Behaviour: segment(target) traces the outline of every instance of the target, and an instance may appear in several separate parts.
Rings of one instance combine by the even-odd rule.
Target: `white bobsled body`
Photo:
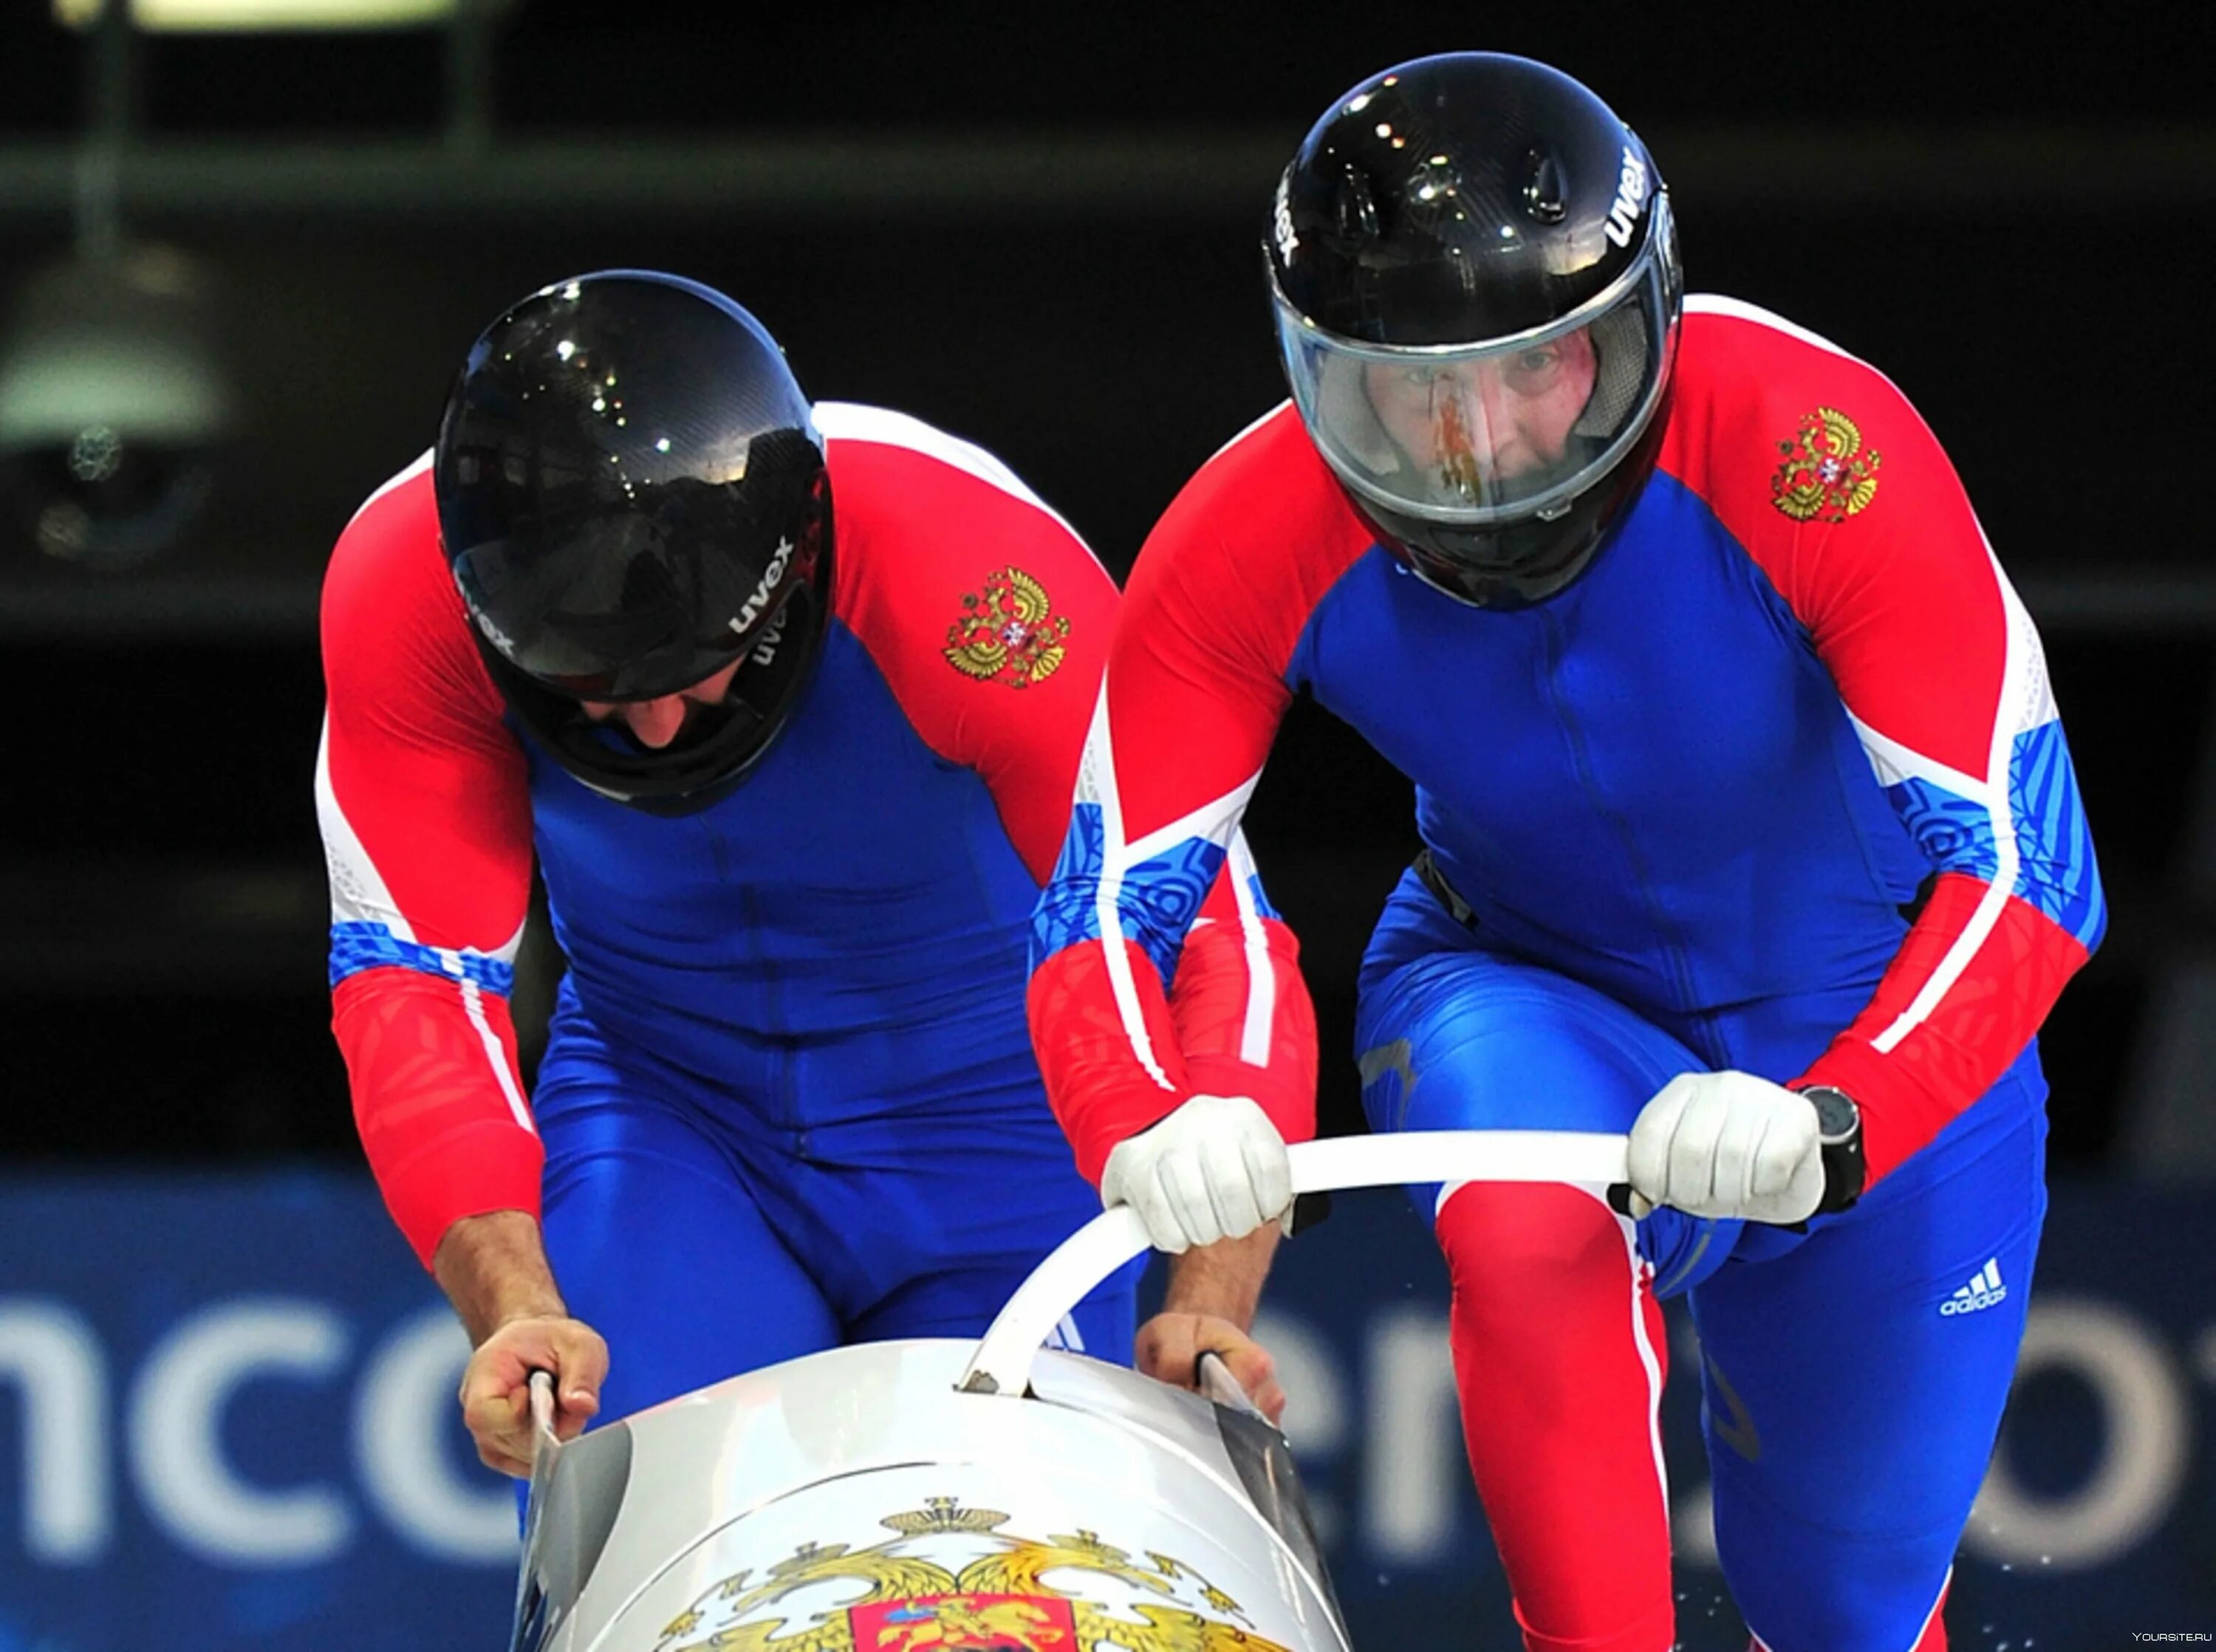
[[[562,1451],[544,1488],[525,1569],[517,1643],[532,1652],[1346,1652],[1346,1640],[1281,1437],[1254,1418],[1099,1361],[1051,1351],[1036,1356],[1027,1397],[957,1391],[975,1342],[915,1340],[834,1349],[733,1379],[584,1435]]]
[[[1120,1367],[1039,1348],[1045,1335],[1086,1292],[1147,1247],[1139,1219],[1122,1207],[1095,1219],[1040,1264],[980,1341],[920,1340],[834,1348],[729,1379],[556,1446],[546,1379],[534,1382],[542,1430],[519,1593],[513,1652],[1349,1652],[1346,1637],[1283,1437],[1243,1403],[1224,1406]],[[1615,1184],[1628,1176],[1626,1139],[1572,1132],[1413,1133],[1298,1144],[1289,1150],[1296,1192],[1476,1178]]]

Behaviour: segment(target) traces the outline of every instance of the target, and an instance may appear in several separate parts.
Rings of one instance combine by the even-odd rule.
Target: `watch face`
[[[1817,1109],[1822,1137],[1827,1140],[1843,1139],[1856,1133],[1860,1123],[1859,1109],[1855,1102],[1842,1091],[1830,1086],[1812,1086],[1800,1092]]]

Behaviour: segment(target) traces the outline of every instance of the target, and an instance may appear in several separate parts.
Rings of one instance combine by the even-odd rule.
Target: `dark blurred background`
[[[1371,69],[1442,46],[1484,45],[1546,58],[1590,82],[1649,138],[1677,199],[1691,285],[1768,305],[1874,362],[1900,383],[1946,443],[2045,636],[2114,904],[2108,944],[2070,990],[2047,1035],[2059,1160],[2085,1166],[2216,1157],[2176,1115],[2198,1113],[2212,790],[2207,367],[2216,129],[2194,50],[2124,8],[2036,29],[1928,7],[1911,27],[1727,7],[1413,8],[614,5],[515,0],[458,29],[103,37],[16,0],[0,37],[0,278],[16,286],[15,359],[72,304],[126,336],[164,305],[199,333],[205,445],[189,433],[71,458],[0,427],[0,642],[17,696],[0,844],[0,977],[8,991],[14,1151],[102,1158],[354,1154],[322,983],[323,892],[310,785],[321,704],[313,619],[322,562],[354,505],[428,445],[446,382],[476,331],[506,302],[561,274],[627,263],[677,269],[730,291],[778,333],[811,394],[899,406],[998,451],[1080,527],[1120,577],[1155,514],[1194,465],[1282,394],[1261,298],[1258,232],[1273,171],[1327,101]],[[1405,786],[1334,722],[1304,708],[1290,728],[1251,818],[1271,889],[1303,932],[1333,1053],[1345,1051],[1351,968],[1378,898],[1412,845]],[[151,389],[111,369],[119,427]],[[1339,1060],[1327,1110],[1345,1119],[1352,1067]],[[72,369],[60,345],[17,375],[22,378]],[[138,273],[100,277],[110,248]]]
[[[1524,52],[1585,78],[1649,140],[1676,199],[1691,286],[1764,304],[1876,364],[1902,385],[1954,457],[1995,547],[2042,628],[2112,903],[2110,935],[2045,1035],[2057,1176],[2137,1183],[2216,1177],[2216,761],[2209,314],[2216,247],[2216,111],[2186,10],[2088,6],[2045,21],[1988,7],[1339,6],[751,5],[496,0],[425,26],[377,31],[159,33],[101,24],[96,0],[6,0],[0,28],[0,654],[11,689],[0,844],[5,1158],[17,1167],[359,1165],[324,991],[325,895],[311,786],[322,703],[314,620],[323,559],[355,505],[428,446],[447,380],[477,330],[508,301],[559,276],[617,265],[668,267],[724,288],[766,320],[812,395],[897,406],[995,450],[1076,525],[1120,578],[1154,518],[1195,465],[1283,395],[1263,300],[1259,241],[1270,183],[1309,121],[1353,80],[1409,55],[1465,46]],[[1297,707],[1249,818],[1271,891],[1302,933],[1325,1029],[1327,1124],[1351,1125],[1351,980],[1369,921],[1413,845],[1407,785],[1327,715]]]

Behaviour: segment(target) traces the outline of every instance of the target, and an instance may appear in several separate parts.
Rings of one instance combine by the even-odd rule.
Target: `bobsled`
[[[1287,1443],[1211,1360],[1205,1397],[1105,1362],[1041,1346],[1063,1313],[1148,1245],[1136,1216],[1120,1207],[1095,1219],[1040,1264],[979,1341],[925,1339],[844,1346],[729,1379],[556,1444],[547,1386],[533,1388],[539,1424],[511,1652],[1350,1652],[1349,1642]],[[1450,1132],[1333,1139],[1291,1148],[1296,1191],[1473,1179],[1622,1182],[1627,1151],[1623,1137],[1548,1132]]]

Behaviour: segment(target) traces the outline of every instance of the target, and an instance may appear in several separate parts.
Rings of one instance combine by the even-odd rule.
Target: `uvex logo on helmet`
[[[733,632],[742,636],[759,617],[783,577],[795,549],[795,544],[790,539],[780,539],[772,559],[754,591],[742,605],[737,616],[728,623]]]
[[[1628,144],[1622,150],[1622,163],[1617,191],[1604,230],[1609,240],[1619,248],[1628,247],[1637,219],[1649,195],[1648,171],[1645,163]]]
[[[477,611],[475,616],[479,629],[501,654],[512,658],[515,652],[514,644],[489,616],[482,611]]]
[[[791,611],[791,605],[781,609],[764,629],[763,634],[748,658],[755,666],[766,666],[773,661],[785,628],[786,621]]]

